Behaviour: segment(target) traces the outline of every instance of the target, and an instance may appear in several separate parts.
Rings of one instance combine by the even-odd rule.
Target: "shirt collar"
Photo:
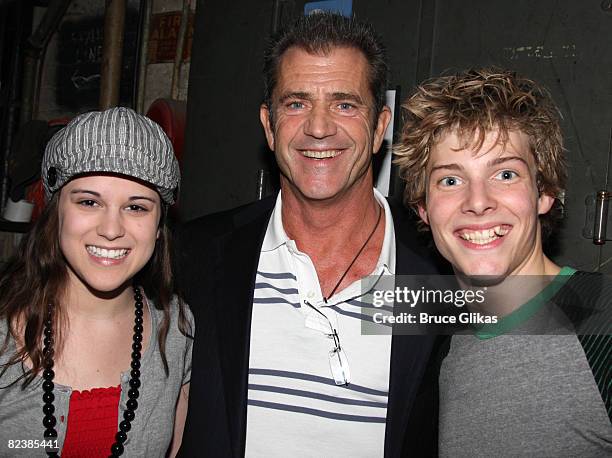
[[[396,262],[396,249],[395,234],[392,213],[386,198],[375,188],[373,190],[375,197],[384,210],[385,218],[385,226],[384,237],[380,255],[377,264],[376,271],[379,271],[380,268],[385,267],[389,274],[394,274]]]
[[[290,240],[285,231],[282,222],[282,191],[279,191],[267,228],[261,250],[262,252],[273,251]]]

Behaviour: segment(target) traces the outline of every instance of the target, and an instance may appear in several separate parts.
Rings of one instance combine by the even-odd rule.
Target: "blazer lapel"
[[[399,335],[394,332],[392,339],[389,390],[385,439],[385,457],[400,457],[412,406],[419,389],[423,375],[434,341],[434,336],[419,336]],[[415,253],[410,247],[416,243],[417,232],[406,214],[406,210],[391,206],[394,222],[396,241],[396,275],[410,275],[435,273],[434,268],[424,259]]]
[[[238,457],[244,456],[246,434],[246,413],[250,335],[253,294],[257,268],[262,244],[270,214],[268,211],[260,217],[234,231],[223,239],[218,255],[221,260],[218,275],[219,280],[215,292],[215,313],[219,340],[218,346],[226,400],[226,411],[233,448],[233,456]]]

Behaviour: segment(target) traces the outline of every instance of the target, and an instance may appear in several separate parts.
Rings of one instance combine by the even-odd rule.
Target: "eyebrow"
[[[444,169],[445,170],[461,170],[464,168],[463,167],[455,163],[450,163],[452,164],[443,164],[435,166],[433,166],[430,172],[432,173],[438,170]]]
[[[286,93],[282,95],[279,99],[280,102],[284,102],[288,100],[289,99],[298,99],[311,100],[312,98],[311,94],[310,94],[306,92],[289,92],[291,93]]]
[[[340,92],[335,92],[333,93],[332,94],[331,99],[335,101],[344,100],[349,100],[354,102],[357,104],[364,105],[364,103],[361,97],[355,94]]]
[[[352,101],[360,105],[365,105],[363,100],[359,95],[343,92],[333,92],[329,98],[334,101],[345,100]],[[290,99],[299,99],[311,101],[313,98],[312,94],[307,92],[301,92],[297,91],[284,94],[279,98],[279,102],[283,103]]]
[[[95,197],[101,198],[101,194],[97,192],[91,190],[83,189],[75,189],[70,192],[71,195],[76,194],[89,194]],[[151,203],[156,203],[155,199],[145,196],[144,196],[134,195],[136,196],[131,196],[127,199],[130,201],[141,200],[145,200],[153,202]]]
[[[519,156],[505,156],[503,157],[499,157],[493,160],[488,162],[487,165],[491,166],[500,165],[507,162],[515,161],[519,161],[523,163],[528,167],[527,161],[523,158]]]
[[[506,156],[502,157],[499,157],[493,160],[487,162],[487,166],[495,166],[503,164],[507,162],[516,161],[520,161],[528,167],[527,162],[522,157],[518,156]],[[451,163],[449,164],[443,164],[432,167],[431,172],[432,173],[435,171],[442,169],[447,170],[463,170],[464,167],[456,163]]]

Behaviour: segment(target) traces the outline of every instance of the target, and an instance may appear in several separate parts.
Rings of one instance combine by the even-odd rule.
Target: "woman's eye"
[[[97,205],[97,203],[95,200],[89,199],[85,199],[78,201],[78,205],[80,205],[88,207],[92,207]]]
[[[496,175],[496,178],[505,181],[511,180],[519,176],[516,172],[509,170],[503,170]]]
[[[148,209],[140,205],[134,204],[132,204],[127,207],[128,210],[136,212],[144,212]]]

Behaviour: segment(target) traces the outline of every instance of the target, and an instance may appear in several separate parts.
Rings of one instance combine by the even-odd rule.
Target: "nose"
[[[109,209],[101,215],[101,219],[97,227],[97,234],[109,240],[114,240],[125,235],[125,230],[121,214],[119,209]]]
[[[322,106],[315,106],[310,112],[304,124],[304,132],[305,134],[315,138],[324,138],[335,135],[337,130],[337,127],[332,115],[326,107]]]
[[[493,193],[486,181],[478,180],[470,181],[469,185],[466,189],[467,194],[462,204],[461,209],[464,213],[471,213],[477,215],[484,215],[496,209],[497,202]]]

